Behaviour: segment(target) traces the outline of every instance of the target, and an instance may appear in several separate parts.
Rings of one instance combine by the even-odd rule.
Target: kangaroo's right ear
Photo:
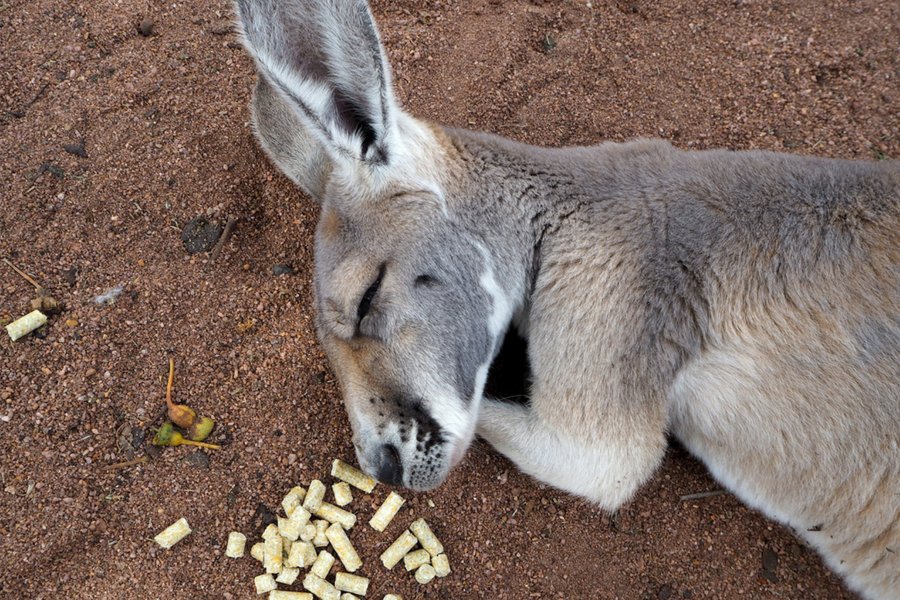
[[[374,166],[390,162],[397,110],[393,97],[389,68],[373,18],[365,0],[235,0],[245,45],[256,61],[259,71],[299,117],[334,161],[357,161]]]

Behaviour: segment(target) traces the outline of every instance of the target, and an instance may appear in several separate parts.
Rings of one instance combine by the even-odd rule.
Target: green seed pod
[[[171,422],[165,422],[157,431],[153,438],[152,443],[157,446],[167,446],[171,445],[173,435],[177,435]]]
[[[188,438],[194,441],[203,441],[209,436],[215,425],[215,421],[211,418],[205,416],[194,422],[188,430]]]

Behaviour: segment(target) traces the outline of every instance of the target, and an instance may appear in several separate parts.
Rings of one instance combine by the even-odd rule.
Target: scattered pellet
[[[369,525],[374,529],[380,532],[384,531],[405,502],[404,498],[392,491],[385,500],[370,520]]]
[[[324,550],[319,552],[319,554],[312,564],[310,572],[323,579],[327,577],[335,561],[334,556]]]
[[[342,507],[352,503],[352,494],[348,482],[343,482],[336,483],[332,485],[332,490],[336,505]]]
[[[332,476],[344,481],[366,493],[371,493],[376,483],[374,479],[352,466],[338,459],[333,461],[331,473]]]
[[[168,549],[191,533],[191,529],[186,519],[182,517],[174,523],[166,528],[153,538],[155,542],[164,549]]]
[[[333,523],[326,531],[326,535],[344,567],[348,572],[353,573],[362,566],[362,562],[342,526],[338,523]]]
[[[435,573],[438,578],[443,578],[450,574],[451,570],[448,558],[446,554],[440,554],[432,558],[431,563],[435,570]]]
[[[417,569],[423,564],[427,564],[431,562],[431,556],[424,548],[407,553],[403,558],[404,564],[406,571],[413,571]]]
[[[416,537],[408,530],[405,530],[382,554],[380,558],[384,566],[390,570],[416,545],[417,541]]]
[[[308,573],[303,580],[303,587],[314,595],[322,600],[340,600],[340,592],[330,583],[312,573]]]
[[[433,580],[436,574],[434,567],[429,564],[423,564],[416,570],[415,575],[415,579],[419,584],[424,585],[428,583]]]
[[[342,592],[349,592],[364,596],[367,592],[369,582],[368,578],[355,575],[348,573],[340,572],[335,575],[335,587]]]
[[[313,513],[318,509],[322,502],[326,491],[324,484],[320,481],[316,479],[311,482],[305,496],[302,505],[305,509]]]
[[[259,595],[267,593],[273,590],[277,589],[277,585],[272,575],[267,573],[267,574],[260,575],[254,578],[254,582],[257,594]]]
[[[441,543],[432,531],[424,519],[420,518],[410,524],[409,528],[416,537],[423,548],[427,550],[432,557],[443,553],[443,547]]]
[[[238,558],[243,557],[245,551],[246,537],[245,535],[239,532],[230,532],[228,538],[225,552],[225,556],[231,558]]]

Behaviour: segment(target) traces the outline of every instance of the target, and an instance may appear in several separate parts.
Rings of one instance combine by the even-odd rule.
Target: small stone
[[[672,595],[672,590],[673,592],[671,585],[666,584],[661,586],[657,594],[657,598],[660,600],[668,600]]]
[[[73,287],[76,283],[77,279],[77,269],[74,267],[63,271],[63,276],[65,280],[69,287]]]
[[[77,143],[71,144],[64,144],[63,147],[64,151],[70,154],[72,154],[81,158],[87,158],[87,154],[84,145],[84,141],[82,140]]]
[[[198,450],[189,454],[183,459],[185,463],[197,468],[204,469],[209,469],[209,457],[205,452]]]
[[[181,235],[181,239],[185,248],[189,254],[196,254],[202,252],[208,252],[213,248],[221,235],[224,228],[218,224],[211,223],[205,218],[201,216],[193,219],[186,224],[182,230]]]
[[[143,37],[147,37],[151,36],[154,32],[155,23],[150,18],[144,18],[138,26],[138,31]]]
[[[273,275],[277,276],[284,275],[291,275],[295,272],[292,266],[287,264],[277,264],[272,267],[272,271]]]
[[[74,328],[78,326],[79,324],[78,320],[74,318],[70,318],[65,321],[65,325],[70,328]]]
[[[287,458],[287,461],[289,465],[293,465],[297,460],[297,455],[293,453],[290,453]]]

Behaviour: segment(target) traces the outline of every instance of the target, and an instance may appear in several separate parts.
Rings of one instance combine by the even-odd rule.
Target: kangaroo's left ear
[[[373,17],[365,0],[235,0],[245,45],[256,61],[260,72],[292,107],[334,160],[357,160],[373,165],[382,165],[390,162],[397,112],[391,82],[390,71]]]

